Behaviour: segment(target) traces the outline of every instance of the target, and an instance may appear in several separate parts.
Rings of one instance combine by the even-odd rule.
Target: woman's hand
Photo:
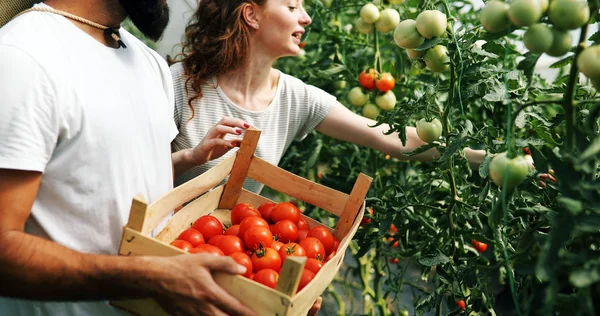
[[[190,158],[194,164],[199,165],[203,164],[213,159],[219,158],[235,147],[239,147],[243,130],[250,127],[250,124],[240,119],[228,117],[223,117],[215,126],[211,128],[201,142],[191,150]],[[230,135],[233,137],[226,137]]]

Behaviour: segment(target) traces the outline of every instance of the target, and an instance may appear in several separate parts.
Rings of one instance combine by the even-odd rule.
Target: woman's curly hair
[[[186,80],[186,93],[191,96],[188,103],[192,111],[192,118],[194,114],[192,101],[202,97],[202,86],[207,80],[228,70],[236,68],[247,60],[249,47],[249,37],[252,30],[243,18],[242,11],[246,3],[257,6],[262,6],[266,0],[200,0],[198,7],[191,20],[186,27],[182,53],[183,59],[182,61]],[[188,86],[192,91],[188,92]]]

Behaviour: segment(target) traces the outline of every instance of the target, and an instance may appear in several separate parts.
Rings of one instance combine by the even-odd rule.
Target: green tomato
[[[399,316],[409,316],[409,311],[405,309],[401,309],[399,312]]]
[[[359,87],[353,87],[348,94],[348,99],[350,103],[354,106],[360,107],[365,105],[366,104],[368,100],[368,96],[367,95],[363,93],[362,89]]]
[[[418,15],[416,19],[416,27],[419,33],[424,37],[428,39],[435,37],[440,37],[445,34],[447,26],[447,19],[445,14],[440,11],[436,10],[425,10]]]
[[[587,23],[590,17],[590,11],[586,0],[553,0],[549,6],[548,15],[550,21],[558,28],[564,30],[572,30],[580,27]]]
[[[436,118],[429,122],[423,119],[417,122],[416,127],[417,134],[420,139],[426,143],[430,143],[439,139],[442,133],[442,125],[440,121]]]
[[[376,104],[383,110],[388,111],[394,109],[397,100],[395,94],[391,91],[393,90],[390,90],[385,93],[377,96],[375,100]]]
[[[367,104],[363,106],[362,115],[366,117],[374,120],[379,116],[380,112],[380,110],[378,106],[374,104],[370,103]]]
[[[361,8],[360,12],[360,16],[361,18],[365,23],[372,24],[376,22],[379,19],[380,15],[379,9],[372,3],[367,3]]]
[[[539,3],[542,10],[542,14],[544,15],[547,11],[549,7],[549,0],[538,0]]]
[[[389,0],[388,2],[393,5],[401,4],[404,3],[405,0]]]
[[[538,24],[531,25],[525,33],[523,37],[523,41],[526,48],[530,51],[534,53],[543,53],[550,49],[552,45],[553,41],[553,33],[551,29],[546,25],[541,23],[536,23]]]
[[[448,69],[448,65],[450,62],[450,58],[448,55],[448,51],[446,47],[442,45],[437,45],[432,48],[428,49],[425,55],[424,60],[426,65],[431,71],[436,72],[442,72]]]
[[[358,32],[362,34],[366,34],[371,33],[374,27],[373,24],[369,24],[363,21],[362,18],[358,18],[355,22],[355,26]]]
[[[596,45],[596,46],[587,47],[581,52],[577,58],[577,65],[580,71],[587,77],[595,81],[600,80],[600,46]]]
[[[556,28],[552,28],[553,37],[553,41],[551,46],[545,53],[551,56],[555,57],[559,57],[569,52],[572,46],[572,38],[568,31],[563,31]]]
[[[497,155],[490,161],[489,170],[490,177],[495,184],[501,187],[503,186],[506,178],[506,187],[509,189],[518,185],[525,180],[529,172],[530,166],[526,158],[522,156],[518,156],[512,159],[509,159],[506,152]]]
[[[397,45],[402,48],[408,49],[412,49],[417,48],[423,44],[425,39],[421,35],[418,31],[416,27],[416,21],[411,19],[406,19],[398,24],[395,29],[394,34],[394,39]]]
[[[426,51],[417,51],[413,49],[406,49],[407,56],[408,56],[410,60],[414,60],[419,58],[425,55]]]
[[[480,17],[480,22],[488,32],[493,33],[498,33],[502,32],[506,30],[510,24],[510,21],[508,15],[509,5],[503,2],[495,0],[493,0],[486,3],[485,7],[481,10]]]
[[[332,84],[335,89],[338,90],[344,89],[346,87],[347,83],[345,80],[336,80],[335,82],[334,80]]]
[[[391,8],[387,8],[380,12],[380,18],[375,23],[375,27],[378,31],[383,33],[387,33],[395,29],[400,21],[400,16],[397,10]]]
[[[543,14],[542,9],[542,4],[537,1],[539,0],[515,0],[509,5],[508,14],[510,20],[515,26],[520,27],[528,26],[537,22],[541,18]]]

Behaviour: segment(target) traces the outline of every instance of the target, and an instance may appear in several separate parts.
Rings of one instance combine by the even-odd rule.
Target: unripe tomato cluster
[[[399,23],[396,27],[394,33],[394,40],[397,46],[405,49],[410,60],[417,61],[424,61],[425,65],[433,72],[442,72],[448,69],[448,65],[450,61],[447,48],[442,45],[438,45],[426,50],[417,50],[425,41],[425,39],[429,39],[446,36],[447,22],[447,18],[445,14],[438,10],[425,10],[419,14],[415,20],[407,19]]]
[[[351,89],[348,95],[349,102],[354,106],[363,107],[362,115],[369,118],[374,119],[380,114],[380,110],[388,111],[394,109],[397,100],[395,95],[392,90],[395,85],[395,78],[388,72],[380,74],[373,69],[369,69],[368,71],[362,71],[359,76],[359,82],[360,86],[355,87]],[[369,103],[369,95],[368,91],[373,91],[376,87],[379,92],[375,95],[375,104]]]
[[[356,29],[362,34],[367,34],[373,31],[374,27],[378,32],[387,33],[392,31],[400,21],[400,16],[397,10],[391,8],[387,8],[380,11],[377,6],[372,3],[367,3],[360,9],[360,17],[355,22]]]
[[[568,31],[581,27],[589,21],[590,11],[586,0],[515,0],[508,4],[498,0],[493,0],[486,3],[480,14],[480,22],[489,33],[499,33],[507,31],[511,27],[517,29],[523,27],[528,27],[523,37],[524,46],[533,53],[544,53],[556,57],[561,56],[570,51],[572,39]],[[540,22],[546,15],[550,24]]]
[[[585,76],[589,78],[596,89],[600,89],[600,46],[596,45],[596,46],[587,47],[578,55],[577,60],[577,65],[579,69]]]
[[[219,256],[230,256],[239,264],[246,267],[246,272],[243,276],[272,288],[276,287],[282,265],[287,256],[297,256],[308,257],[297,291],[305,287],[316,275],[324,264],[336,254],[339,242],[326,227],[322,226],[309,227],[308,222],[302,217],[299,209],[293,204],[289,202],[274,203],[267,202],[256,208],[248,203],[237,204],[231,211],[231,226],[225,229],[224,225],[215,217],[210,215],[201,216],[193,223],[191,228],[185,229],[171,245],[191,253],[206,253]]]

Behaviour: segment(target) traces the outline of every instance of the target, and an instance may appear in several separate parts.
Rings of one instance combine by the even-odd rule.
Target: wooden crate
[[[146,204],[142,196],[138,196],[133,199],[129,221],[124,229],[119,254],[124,256],[137,255],[170,256],[189,253],[169,245],[184,230],[190,227],[194,221],[202,215],[211,214],[217,217],[225,224],[230,224],[229,216],[231,208],[239,203],[248,202],[256,207],[269,200],[242,188],[243,180],[248,177],[266,185],[282,193],[321,208],[340,218],[332,234],[341,241],[336,255],[326,263],[315,277],[303,290],[295,294],[306,258],[285,261],[275,290],[238,275],[218,274],[214,275],[216,282],[244,304],[260,315],[304,315],[313,303],[332,281],[343,261],[345,251],[358,228],[364,213],[365,204],[364,200],[372,179],[361,173],[349,195],[297,176],[254,156],[254,152],[261,132],[250,127],[246,132],[238,152],[201,175],[174,189],[150,205]],[[138,315],[167,315],[153,299],[139,299],[110,302],[114,305]],[[188,203],[169,220],[166,227],[154,238],[148,236],[174,209]],[[321,224],[303,215],[311,227]],[[228,177],[226,183],[219,185]]]

